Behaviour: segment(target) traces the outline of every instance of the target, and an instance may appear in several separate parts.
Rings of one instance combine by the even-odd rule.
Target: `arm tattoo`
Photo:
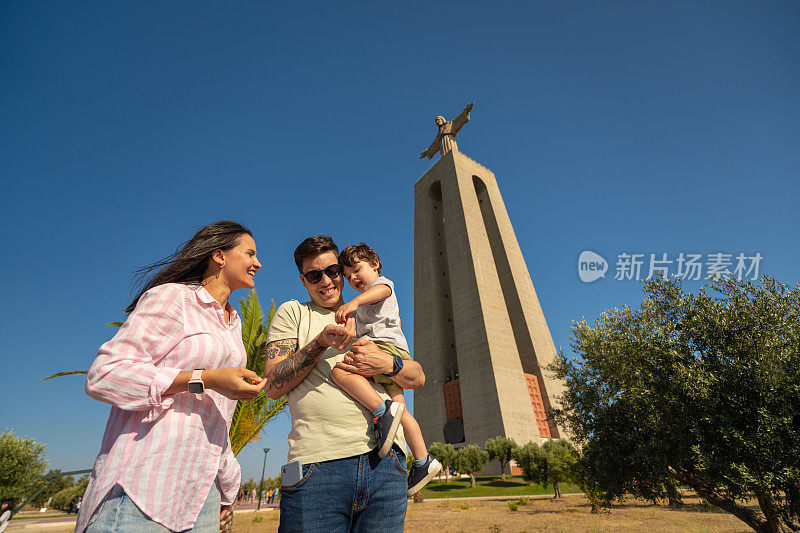
[[[286,339],[270,342],[267,346],[266,358],[270,360],[274,359],[276,357],[285,357],[297,350],[297,339]]]
[[[289,339],[281,341],[275,341],[267,345],[267,358],[271,360],[280,357],[286,357],[266,370],[264,376],[270,383],[272,389],[281,390],[286,384],[294,379],[306,369],[316,364],[320,356],[327,348],[314,340],[305,347],[297,351],[297,339]]]

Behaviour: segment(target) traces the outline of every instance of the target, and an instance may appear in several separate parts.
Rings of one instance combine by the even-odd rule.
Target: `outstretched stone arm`
[[[470,112],[474,106],[472,102],[464,108],[464,109],[452,122],[452,133],[455,134],[470,120]]]
[[[421,153],[420,158],[426,157],[430,159],[439,152],[440,148],[440,144],[439,140],[437,135],[437,137],[429,147]]]

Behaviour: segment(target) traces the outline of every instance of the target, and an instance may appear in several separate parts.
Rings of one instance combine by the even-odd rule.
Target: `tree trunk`
[[[501,462],[501,479],[505,480],[506,479],[505,470],[506,463]]]
[[[734,500],[722,496],[707,486],[690,472],[686,470],[678,471],[671,467],[667,468],[678,481],[687,485],[708,502],[735,516],[759,533],[788,533],[794,531],[788,525],[778,519],[771,525],[762,513],[757,512],[737,504]]]
[[[666,490],[668,501],[668,506],[674,508],[679,508],[683,506],[682,497],[680,493],[675,486],[671,483],[666,483]]]
[[[476,481],[475,474],[474,472],[470,472],[469,477],[470,475],[470,479],[471,487],[474,488],[476,487]]]
[[[554,499],[561,499],[562,497],[558,482],[554,482],[553,484],[554,492]]]

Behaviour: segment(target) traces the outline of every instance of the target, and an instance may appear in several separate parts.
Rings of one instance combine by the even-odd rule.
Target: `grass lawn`
[[[546,494],[553,495],[553,489],[550,484],[546,489],[540,485],[530,485],[519,476],[507,476],[505,481],[499,476],[478,476],[476,480],[476,487],[471,489],[469,478],[453,479],[449,482],[436,480],[430,482],[421,492],[425,499],[488,496],[501,496],[534,495]],[[581,492],[577,486],[569,483],[561,483],[560,487],[563,494]]]
[[[638,501],[630,501],[614,507],[607,513],[591,515],[591,508],[583,494],[558,500],[531,500],[524,504],[517,504],[517,511],[512,511],[507,501],[485,500],[452,501],[440,499],[418,504],[409,503],[405,525],[405,533],[426,533],[433,531],[440,533],[478,533],[482,532],[505,533],[540,532],[567,533],[639,533],[643,531],[656,531],[660,533],[746,533],[751,530],[743,522],[704,503],[694,496],[684,497],[685,507],[680,510]],[[251,512],[237,513],[234,519],[234,533],[277,533],[280,513],[272,511],[259,513]]]

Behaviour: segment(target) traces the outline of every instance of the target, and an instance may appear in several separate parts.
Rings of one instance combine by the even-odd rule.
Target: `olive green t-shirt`
[[[337,362],[342,361],[346,352],[328,348],[303,381],[287,394],[292,426],[288,439],[289,447],[288,462],[299,461],[303,464],[325,461],[354,456],[368,452],[376,446],[372,424],[372,413],[332,382],[330,372]],[[310,302],[301,303],[296,300],[290,300],[278,308],[271,322],[267,342],[288,339],[297,339],[299,348],[305,347],[329,324],[335,324],[335,312],[317,306]],[[406,444],[400,427],[394,441],[406,452]],[[384,399],[390,399],[381,385],[369,382]]]

